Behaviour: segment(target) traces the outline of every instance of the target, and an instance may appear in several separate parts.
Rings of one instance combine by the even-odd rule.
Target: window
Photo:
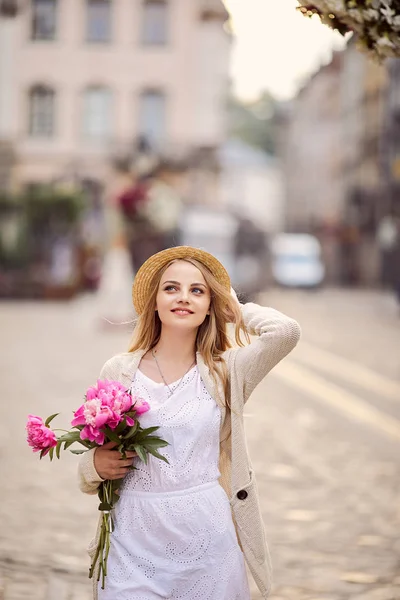
[[[44,137],[48,138],[53,136],[54,132],[54,125],[55,91],[48,87],[39,85],[33,87],[29,94],[29,135],[32,137]]]
[[[165,138],[166,128],[166,100],[165,95],[162,91],[154,90],[147,90],[141,94],[140,102],[139,123],[139,134],[143,136],[149,142],[152,147],[157,146],[163,142]]]
[[[87,23],[86,38],[88,42],[101,43],[110,42],[111,38],[111,4],[110,0],[87,0]]]
[[[57,4],[56,0],[33,0],[32,5],[32,29],[31,36],[33,40],[54,40],[56,35],[56,20]]]
[[[142,43],[146,45],[165,45],[167,42],[167,16],[168,8],[166,0],[144,0],[143,11]]]
[[[112,94],[110,90],[104,87],[91,87],[84,92],[83,103],[83,135],[86,140],[103,140],[111,137],[112,121],[111,117],[112,105]]]

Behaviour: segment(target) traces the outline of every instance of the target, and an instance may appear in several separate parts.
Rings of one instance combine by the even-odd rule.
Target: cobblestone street
[[[260,385],[247,406],[246,419],[250,453],[257,477],[274,569],[274,585],[270,600],[400,600],[400,319],[392,298],[381,293],[326,290],[315,293],[267,291],[261,300],[299,320],[304,335],[297,349]],[[72,409],[77,407],[87,386],[95,381],[106,358],[128,347],[130,325],[105,327],[99,316],[95,297],[85,296],[69,303],[1,303],[0,308],[2,343],[0,369],[3,392],[0,425],[2,500],[0,504],[0,600],[90,600],[90,586],[87,576],[89,562],[85,549],[94,533],[97,516],[97,498],[84,496],[77,488],[76,475],[77,457],[65,452],[60,462],[38,459],[26,445],[24,428],[28,412],[45,417],[62,409],[57,427],[68,426]],[[252,599],[259,600],[260,596],[254,591]]]

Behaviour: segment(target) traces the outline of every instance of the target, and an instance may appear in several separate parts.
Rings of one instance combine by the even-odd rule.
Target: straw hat
[[[142,313],[149,295],[152,280],[159,271],[173,260],[191,258],[197,260],[205,266],[217,280],[222,285],[230,292],[231,286],[230,278],[224,266],[211,254],[203,250],[188,246],[179,246],[167,249],[155,254],[145,261],[138,271],[135,277],[132,292],[134,308],[139,316]]]

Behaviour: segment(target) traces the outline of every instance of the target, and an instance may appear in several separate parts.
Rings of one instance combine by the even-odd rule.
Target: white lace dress
[[[169,446],[160,450],[170,463],[151,457],[147,465],[137,459],[134,465],[139,468],[126,475],[114,513],[115,529],[112,536],[105,590],[99,589],[99,600],[251,600],[243,556],[238,544],[228,499],[218,480],[220,474],[218,468],[220,416],[219,408],[204,386],[197,368],[195,366],[184,378],[178,388],[176,383],[169,386],[178,389],[171,395],[166,385],[155,383],[138,370],[132,384],[132,391],[149,402],[151,410],[140,417],[143,427],[160,425],[158,434],[169,442]]]

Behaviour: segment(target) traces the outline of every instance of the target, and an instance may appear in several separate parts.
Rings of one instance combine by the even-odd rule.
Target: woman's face
[[[200,270],[192,264],[183,260],[178,260],[167,268],[161,279],[156,299],[156,307],[158,314],[163,326],[173,327],[187,329],[196,329],[203,323],[210,309],[210,290]]]

